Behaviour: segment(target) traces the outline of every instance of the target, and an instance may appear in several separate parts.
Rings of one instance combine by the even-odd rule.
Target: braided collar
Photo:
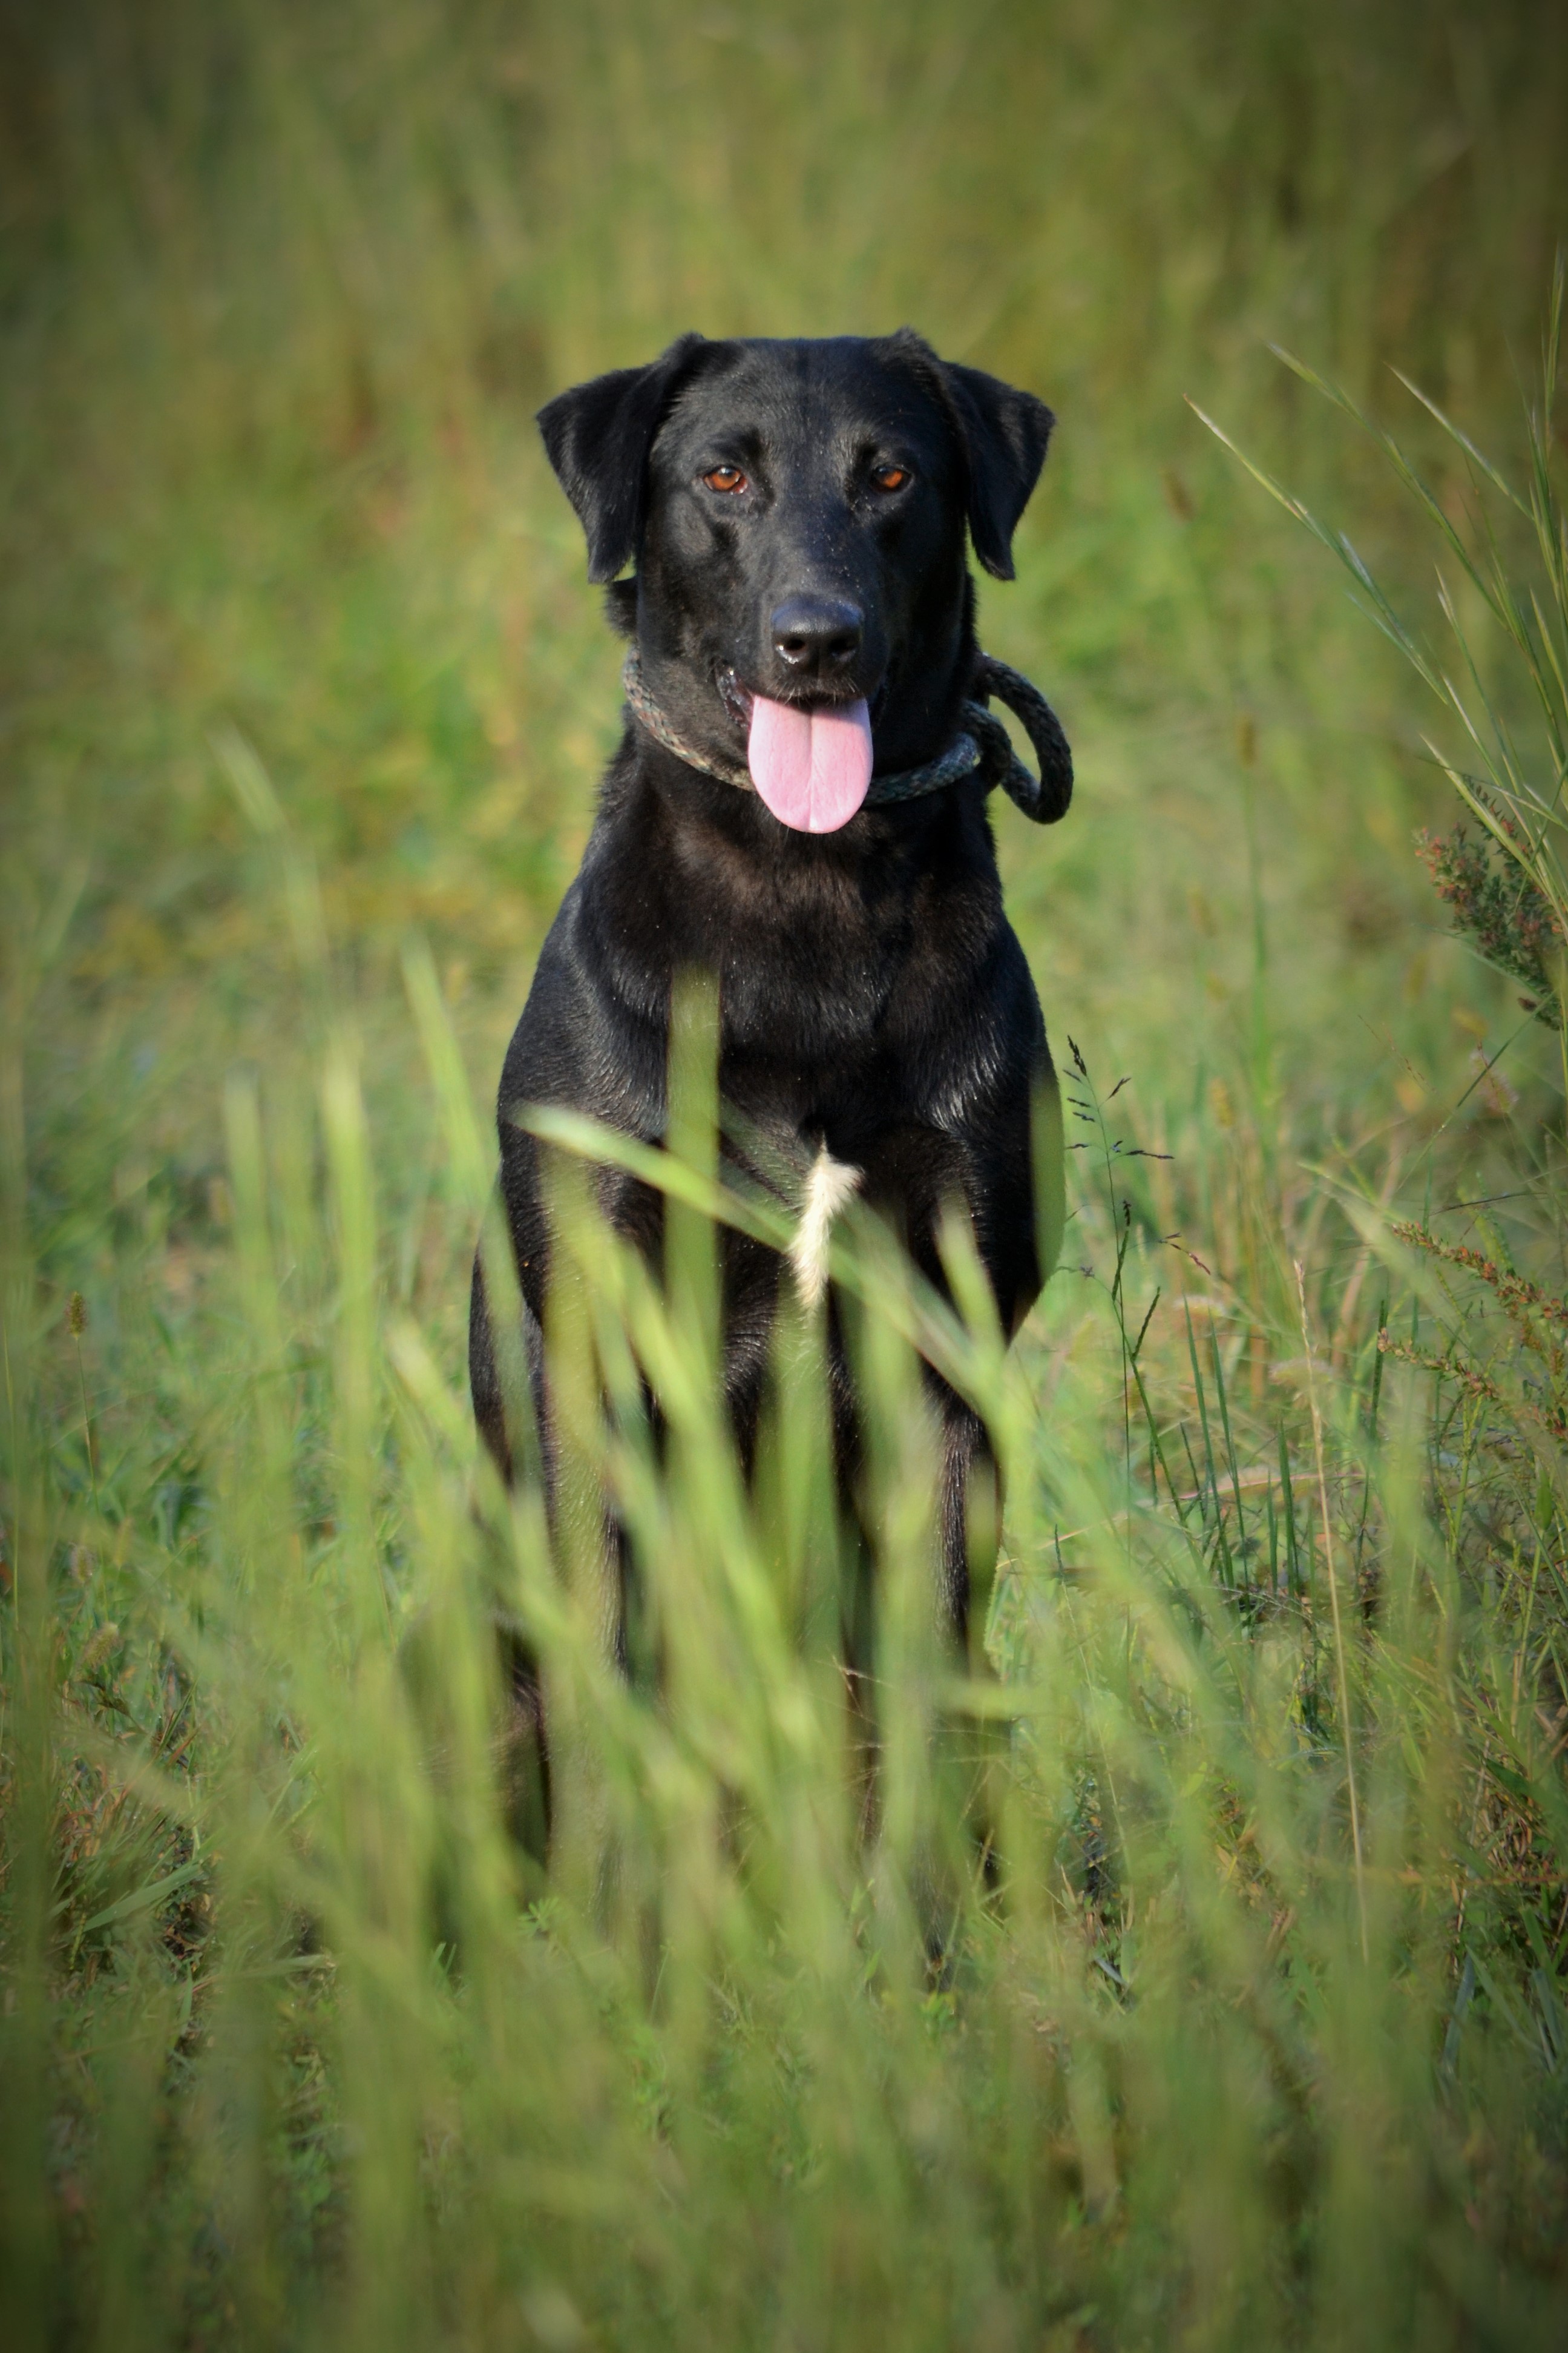
[[[1029,680],[992,656],[978,655],[972,698],[963,706],[962,728],[943,753],[918,768],[872,777],[864,806],[878,807],[907,802],[975,775],[988,791],[1000,785],[1026,817],[1038,823],[1055,823],[1067,812],[1074,779],[1070,749],[1055,713]],[[754,790],[745,763],[697,750],[679,735],[643,682],[639,657],[633,650],[623,668],[623,685],[631,712],[648,735],[685,765],[747,791]],[[1020,720],[1036,751],[1041,771],[1037,778],[1018,760],[1003,723],[986,706],[992,694],[1006,704]]]

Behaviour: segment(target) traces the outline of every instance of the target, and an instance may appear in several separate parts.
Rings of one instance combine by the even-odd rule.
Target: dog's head
[[[858,810],[873,768],[891,774],[935,756],[952,740],[973,664],[973,592],[965,559],[965,533],[987,572],[1012,577],[1011,539],[1043,464],[1053,418],[1041,402],[975,369],[943,363],[910,330],[884,339],[711,342],[689,333],[646,368],[616,371],[558,396],[539,416],[547,452],[587,534],[590,580],[609,585],[611,617],[637,640],[645,683],[685,740],[710,754],[746,755],[760,796],[781,821],[802,831],[835,831]]]

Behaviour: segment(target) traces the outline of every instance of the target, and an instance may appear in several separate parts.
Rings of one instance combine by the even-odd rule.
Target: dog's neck
[[[985,793],[999,785],[1032,823],[1055,824],[1066,812],[1072,797],[1073,770],[1070,748],[1053,710],[1031,681],[1007,665],[976,649],[972,672],[973,693],[960,707],[959,724],[945,751],[914,769],[874,776],[862,807],[868,812],[922,800],[961,783],[978,784]],[[674,775],[694,780],[701,776],[752,793],[752,779],[735,754],[708,753],[686,742],[646,684],[637,653],[628,656],[623,675],[632,718],[628,739],[633,746],[664,754]],[[1023,725],[1037,755],[1038,776],[1032,775],[1015,752],[1005,726],[988,708],[993,695],[1003,701]]]
[[[626,658],[622,681],[634,718],[650,738],[689,768],[744,790],[754,790],[746,763],[737,756],[699,747],[684,738],[644,681],[639,657],[635,652]],[[984,753],[973,732],[967,732],[962,723],[973,705],[961,705],[956,727],[944,751],[912,769],[874,776],[864,805],[871,807],[920,798],[974,774],[982,765]]]

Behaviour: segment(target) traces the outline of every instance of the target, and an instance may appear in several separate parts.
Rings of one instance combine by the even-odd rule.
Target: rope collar
[[[977,657],[973,696],[963,706],[962,729],[943,753],[920,767],[889,776],[873,776],[864,806],[889,806],[918,798],[974,775],[988,791],[1000,785],[1026,817],[1037,823],[1055,823],[1066,813],[1072,794],[1073,772],[1070,749],[1055,712],[1029,680],[995,658],[982,653]],[[626,657],[622,681],[631,712],[651,737],[687,765],[748,791],[755,790],[744,763],[698,751],[679,734],[644,685],[637,653]],[[1040,765],[1037,778],[1018,760],[1003,723],[986,707],[993,694],[1013,711],[1028,734]]]

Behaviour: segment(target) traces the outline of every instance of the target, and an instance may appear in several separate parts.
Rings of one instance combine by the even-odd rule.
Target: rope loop
[[[987,792],[1000,786],[1026,818],[1038,824],[1057,823],[1066,813],[1073,792],[1073,768],[1070,749],[1056,713],[1029,680],[993,656],[977,655],[973,698],[964,703],[962,730],[943,753],[916,769],[872,778],[865,804],[869,807],[898,805],[976,776]],[[648,733],[686,765],[743,789],[753,790],[745,764],[697,750],[679,736],[644,684],[636,651],[626,657],[622,681],[632,712]],[[1037,779],[1016,755],[1003,722],[987,707],[993,695],[1007,705],[1022,723],[1035,750],[1040,771]]]
[[[1071,752],[1060,723],[1046,699],[1027,678],[995,658],[983,653],[978,659],[975,681],[977,699],[965,705],[966,724],[980,739],[980,768],[989,789],[1000,784],[1023,814],[1035,823],[1048,824],[1058,822],[1070,806],[1074,778]],[[1035,751],[1040,770],[1037,779],[1017,757],[1003,724],[985,706],[993,694],[1007,705],[1022,723]]]

